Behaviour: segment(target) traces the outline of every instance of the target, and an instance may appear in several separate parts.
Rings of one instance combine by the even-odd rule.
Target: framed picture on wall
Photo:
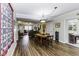
[[[77,26],[75,25],[69,25],[69,30],[76,31],[77,30]]]
[[[72,30],[73,29],[72,25],[69,25],[69,30]]]
[[[56,23],[55,26],[56,28],[60,28],[60,23]]]

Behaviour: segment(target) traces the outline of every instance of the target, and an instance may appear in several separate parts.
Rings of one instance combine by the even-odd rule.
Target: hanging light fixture
[[[43,22],[47,22],[44,20],[40,20],[40,22],[45,23]]]
[[[51,12],[52,8],[51,6],[50,9],[47,10],[43,9],[42,13],[42,17],[40,21],[41,22],[47,22],[45,21],[46,19],[45,18],[47,17],[44,17],[50,14],[55,11],[58,7],[56,6],[53,7],[54,10],[52,11]]]
[[[40,21],[41,23],[45,23],[46,22],[44,16],[44,15],[43,13],[41,20]]]

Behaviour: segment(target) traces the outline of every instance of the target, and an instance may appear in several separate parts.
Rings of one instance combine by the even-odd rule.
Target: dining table
[[[48,46],[49,44],[49,43],[53,44],[51,43],[53,41],[53,36],[48,34],[39,34],[39,33],[35,35],[36,37],[36,43],[42,46]],[[52,41],[51,39],[52,36]],[[51,41],[51,42],[50,42],[50,41]]]

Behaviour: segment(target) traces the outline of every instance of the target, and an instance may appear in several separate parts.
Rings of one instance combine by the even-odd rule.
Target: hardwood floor
[[[20,39],[22,40],[18,41],[18,43],[14,53],[14,56],[79,56],[79,48],[74,47],[70,45],[61,43],[57,43],[53,42],[53,47],[47,47],[36,45],[33,41],[29,40],[31,41],[28,40],[28,45],[24,44],[23,45],[23,40],[25,39]]]

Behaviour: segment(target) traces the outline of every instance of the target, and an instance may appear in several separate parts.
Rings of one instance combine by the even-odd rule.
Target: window
[[[25,26],[25,30],[29,31],[28,30],[28,26]]]
[[[29,25],[25,26],[25,30],[30,31],[28,30],[32,30],[32,26],[27,26]]]
[[[32,26],[29,26],[29,30],[32,30]]]

